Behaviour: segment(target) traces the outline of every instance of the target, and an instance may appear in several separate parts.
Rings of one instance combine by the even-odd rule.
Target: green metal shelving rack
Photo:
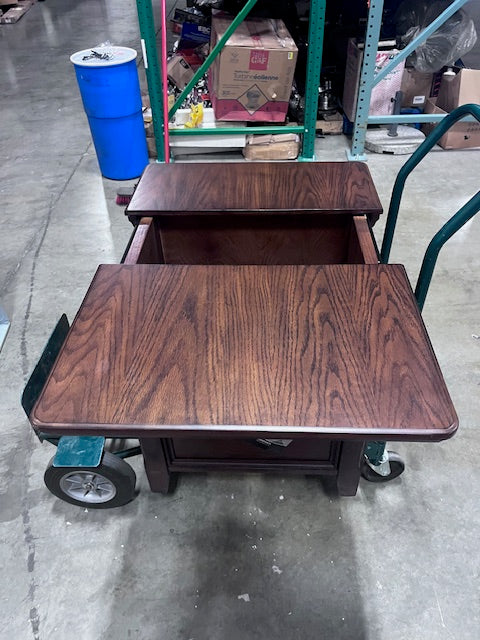
[[[426,28],[422,31],[383,68],[379,73],[375,74],[375,63],[383,15],[384,0],[371,0],[369,9],[365,41],[365,46],[357,102],[357,106],[353,131],[351,151],[347,151],[347,159],[352,160],[367,160],[364,152],[366,135],[368,124],[405,124],[439,122],[446,116],[437,114],[369,116],[369,110],[372,90],[398,63],[405,59],[452,15],[471,0],[452,0],[449,6]],[[466,116],[466,120],[473,120],[473,117]]]
[[[299,159],[306,161],[314,160],[314,148],[318,103],[318,90],[321,72],[326,0],[311,0],[310,9],[308,49],[306,76],[304,125],[281,125],[246,127],[229,127],[218,129],[208,128],[183,130],[177,129],[169,130],[169,135],[174,136],[190,135],[237,134],[254,133],[258,134],[281,133],[294,133],[303,134],[302,152]],[[152,115],[158,162],[165,162],[164,141],[165,128],[169,121],[198,80],[208,69],[232,33],[247,16],[255,4],[257,0],[248,0],[243,8],[235,18],[231,26],[210,53],[205,61],[185,88],[168,114],[164,113],[162,101],[162,84],[164,80],[161,75],[157,49],[152,0],[137,0],[137,7],[143,56],[152,111]]]

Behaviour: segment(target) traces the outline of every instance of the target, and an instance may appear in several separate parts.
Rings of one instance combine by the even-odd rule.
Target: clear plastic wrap
[[[423,43],[417,47],[410,60],[414,68],[421,72],[438,72],[443,66],[451,64],[471,50],[477,41],[477,36],[473,20],[461,9],[454,14],[442,25]],[[451,4],[451,0],[437,0],[430,2],[423,0],[407,0],[400,5],[396,15],[397,32],[401,37],[401,43],[405,46],[438,17]]]

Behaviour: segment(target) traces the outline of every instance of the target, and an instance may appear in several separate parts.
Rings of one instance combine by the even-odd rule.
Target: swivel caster
[[[383,458],[385,458],[377,464],[373,464],[369,459],[365,453],[364,460],[362,465],[361,474],[363,478],[370,482],[380,483],[390,481],[396,478],[402,474],[405,468],[405,463],[396,452],[385,450]]]

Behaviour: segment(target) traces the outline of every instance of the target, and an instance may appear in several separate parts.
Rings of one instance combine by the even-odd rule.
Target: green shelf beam
[[[207,135],[258,134],[295,133],[300,134],[304,132],[306,128],[297,125],[293,126],[283,125],[285,126],[263,126],[253,127],[245,126],[210,128],[175,129],[169,129],[169,135],[172,136]]]

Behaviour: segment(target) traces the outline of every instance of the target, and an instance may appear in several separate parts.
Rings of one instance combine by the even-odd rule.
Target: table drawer
[[[194,216],[143,218],[139,224],[124,258],[124,264],[149,264],[153,263],[184,264],[337,264],[345,263],[358,264],[378,263],[378,257],[367,219],[364,215],[304,215],[296,213],[289,216],[285,215],[260,214],[242,217],[237,215],[212,216],[199,214]]]
[[[272,445],[266,448],[253,438],[249,439],[231,438],[226,439],[212,438],[177,438],[170,440],[172,459],[176,461],[185,460],[203,460],[270,461],[305,461],[326,462],[331,461],[335,454],[335,443],[330,440],[322,439],[300,438],[294,439],[286,446]]]

